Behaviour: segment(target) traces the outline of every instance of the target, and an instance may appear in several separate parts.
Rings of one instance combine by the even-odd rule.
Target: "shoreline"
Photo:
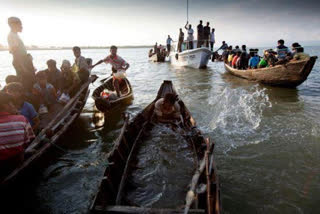
[[[48,47],[40,48],[36,47],[36,48],[31,47],[27,47],[28,52],[29,51],[38,50],[69,50],[73,48],[71,47]],[[119,49],[139,48],[153,48],[153,46],[151,45],[146,45],[144,46],[118,46]],[[81,49],[110,49],[111,46],[105,46],[101,47],[101,46],[96,47],[94,46],[90,47],[86,46],[80,46]],[[9,51],[9,49],[7,48],[0,48],[0,51]]]

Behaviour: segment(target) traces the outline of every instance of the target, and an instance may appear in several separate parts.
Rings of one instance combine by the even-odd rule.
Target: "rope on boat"
[[[69,152],[67,153],[73,153],[71,152],[70,152],[63,148],[54,143],[51,142],[48,138],[44,137],[43,140],[45,143],[49,143],[55,147],[59,150],[65,153]]]

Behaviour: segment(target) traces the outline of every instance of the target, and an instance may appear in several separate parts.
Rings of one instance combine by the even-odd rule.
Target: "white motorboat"
[[[178,47],[177,43],[173,43],[171,49],[172,51],[170,53],[169,57],[171,64],[175,66],[186,67],[190,67],[198,69],[201,68],[206,68],[212,53],[209,48],[205,47],[194,48],[194,49],[189,50],[185,47],[187,47],[187,41],[183,42],[181,49],[183,50],[180,52],[178,51]],[[197,47],[197,42],[195,39],[194,43],[194,47]]]

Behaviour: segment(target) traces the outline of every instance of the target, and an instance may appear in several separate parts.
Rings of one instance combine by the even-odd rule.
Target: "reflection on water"
[[[128,179],[128,182],[131,187],[127,192],[127,200],[136,205],[145,207],[166,208],[181,208],[184,204],[186,193],[195,168],[194,164],[195,158],[191,145],[175,132],[164,126],[155,126],[151,132],[149,137],[142,142],[136,155],[136,162],[135,168],[131,173]]]
[[[235,77],[225,72],[223,63],[209,63],[209,68],[205,70],[172,67],[169,63],[149,63],[147,56],[148,49],[119,49],[119,54],[131,64],[127,74],[133,88],[134,98],[132,105],[117,108],[108,114],[103,115],[94,110],[94,101],[89,98],[84,110],[80,116],[60,141],[60,146],[69,152],[65,153],[53,148],[35,167],[33,171],[27,174],[1,201],[2,206],[6,205],[10,213],[16,211],[22,213],[87,213],[102,176],[106,157],[119,133],[123,123],[122,112],[126,111],[134,116],[154,99],[163,80],[172,80],[177,91],[191,112],[201,130],[215,141],[215,151],[218,170],[222,187],[222,200],[224,213],[320,213],[318,206],[320,191],[320,69],[319,59],[307,81],[296,89],[289,89],[269,87]],[[158,174],[155,184],[138,186],[141,190],[134,202],[157,207],[159,202],[178,207],[181,201],[174,204],[167,200],[169,189],[176,191],[183,199],[185,195],[181,192],[190,181],[188,168],[193,169],[190,164],[187,148],[180,148],[177,140],[169,134],[166,140],[174,143],[160,144],[152,144],[152,140],[141,150],[154,155],[156,162],[152,162],[153,158],[142,154],[141,164],[147,168],[136,169],[142,173],[133,178],[136,181],[153,178]],[[63,59],[74,60],[72,50],[59,50],[57,51],[31,51],[36,66],[39,70],[46,67],[46,60],[50,58],[57,60],[58,68]],[[0,82],[2,86],[6,75],[14,73],[11,63],[11,57],[8,52],[0,52]],[[83,50],[83,55],[97,61],[106,55],[106,50]],[[104,64],[92,70],[102,79],[110,75],[111,71]],[[320,47],[306,47],[305,51],[314,55],[320,55]],[[89,88],[94,89],[100,85],[98,80]],[[181,183],[169,185],[168,180]],[[169,160],[177,160],[174,164]]]

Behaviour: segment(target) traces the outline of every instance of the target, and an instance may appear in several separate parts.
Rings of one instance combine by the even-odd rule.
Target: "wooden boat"
[[[104,112],[110,111],[118,105],[130,102],[133,98],[133,93],[131,85],[127,78],[123,79],[120,83],[120,86],[121,96],[119,99],[116,95],[116,93],[113,84],[113,78],[109,76],[102,85],[95,89],[92,96],[95,101],[95,104],[98,110]],[[104,99],[106,98],[101,97],[101,92],[105,91],[103,90],[107,90],[109,93],[113,94],[113,97],[110,96],[109,99]]]
[[[75,120],[77,119],[86,103],[90,90],[88,89],[89,85],[95,81],[98,77],[95,75],[91,75],[86,83],[82,85],[77,93],[64,105],[56,106],[60,109],[55,109],[55,111],[50,113],[46,115],[51,121],[45,120],[45,119],[41,121],[41,125],[43,128],[36,137],[26,149],[25,152],[25,159],[21,166],[18,167],[2,179],[0,177],[0,181],[1,187],[11,183],[14,179],[28,168],[34,163],[49,149],[53,146],[66,131]]]
[[[165,54],[164,56],[160,54],[151,54],[153,55],[149,56],[149,61],[156,62],[165,62],[165,56],[166,58]]]
[[[269,85],[285,87],[296,87],[301,84],[306,80],[308,76],[311,72],[315,63],[317,56],[313,56],[307,60],[291,61],[284,65],[277,65],[273,67],[263,68],[258,69],[240,70],[233,68],[225,63],[225,69],[234,75],[239,77]]]
[[[108,156],[106,169],[98,192],[95,197],[90,210],[95,213],[105,213],[109,212],[114,213],[214,213],[218,214],[221,210],[220,199],[220,190],[213,152],[214,148],[214,143],[203,137],[201,131],[195,127],[195,122],[190,113],[181,100],[178,101],[181,108],[181,113],[185,122],[183,130],[189,133],[185,138],[196,157],[196,166],[193,177],[190,177],[190,189],[185,189],[186,197],[186,203],[176,209],[162,208],[150,208],[133,205],[124,199],[125,188],[130,169],[133,164],[132,160],[145,136],[148,136],[153,126],[150,122],[154,109],[155,102],[169,92],[176,94],[171,81],[164,81],[158,92],[156,99],[150,104],[131,121],[126,117],[119,136]],[[205,186],[205,190],[200,193],[195,190],[200,186]]]

